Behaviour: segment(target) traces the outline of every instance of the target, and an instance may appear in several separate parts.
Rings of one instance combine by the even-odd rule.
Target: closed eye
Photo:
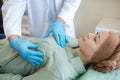
[[[94,41],[96,42],[96,37],[94,37]]]

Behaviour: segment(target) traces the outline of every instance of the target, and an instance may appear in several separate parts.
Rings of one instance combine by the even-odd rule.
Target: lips
[[[85,36],[82,37],[83,41],[85,41]]]
[[[86,40],[86,36],[81,37],[83,38],[83,42],[84,41]]]

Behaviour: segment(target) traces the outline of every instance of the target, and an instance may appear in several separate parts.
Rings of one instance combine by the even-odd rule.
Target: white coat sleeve
[[[21,29],[22,17],[24,13],[26,5],[26,0],[8,0],[3,4],[2,9],[3,21],[4,31],[7,38],[11,35],[16,34],[20,36],[21,36]]]
[[[78,9],[81,2],[81,0],[65,0],[65,1],[61,10],[58,16],[62,18],[69,27],[73,21],[75,14],[77,10]]]

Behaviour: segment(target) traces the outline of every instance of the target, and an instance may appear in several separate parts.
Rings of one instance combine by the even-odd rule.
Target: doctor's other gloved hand
[[[34,44],[27,40],[25,40],[21,38],[13,38],[12,41],[11,39],[9,43],[11,47],[15,50],[24,58],[30,63],[34,66],[40,65],[44,60],[42,59],[43,55],[44,54],[38,51],[32,50],[33,49],[35,49],[39,47],[37,44]],[[30,49],[31,47],[32,49]]]
[[[65,33],[64,28],[64,24],[58,20],[54,20],[50,26],[49,25],[46,33],[44,37],[44,38],[49,36],[51,32],[52,34],[53,32],[53,35],[58,45],[60,45],[63,49],[69,41]]]

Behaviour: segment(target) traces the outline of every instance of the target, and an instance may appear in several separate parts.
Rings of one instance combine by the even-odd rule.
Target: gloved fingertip
[[[39,53],[41,54],[41,58],[42,57],[45,55],[43,53]]]
[[[60,45],[62,49],[63,48],[66,46],[62,44]]]
[[[50,30],[48,29],[43,38],[45,38],[49,37],[49,36],[51,32],[52,31],[48,31]]]
[[[62,48],[64,48],[66,43],[64,39],[61,41]]]
[[[64,48],[64,46],[61,46],[61,48]]]
[[[36,65],[34,63],[30,63],[33,64],[31,65],[35,67]]]
[[[61,47],[64,48],[65,48],[65,44],[64,46]]]
[[[33,43],[32,48],[38,48],[40,46],[38,44],[34,44]]]
[[[43,37],[43,38],[47,38],[49,36],[45,34]]]
[[[39,56],[39,57],[43,57],[44,55],[42,52],[37,49],[33,49],[29,48],[32,50],[29,50],[30,55]]]
[[[60,42],[58,41],[57,40],[57,44],[61,46]]]
[[[44,59],[41,59],[41,62],[44,62]]]
[[[61,44],[62,48],[64,48],[64,44]]]
[[[61,46],[61,44],[58,36],[56,34],[55,37],[57,44]]]
[[[38,62],[39,60],[39,64],[43,63],[44,61],[44,59],[43,58],[39,58]]]
[[[36,66],[40,65],[42,63],[40,62],[36,62]]]
[[[68,43],[69,43],[69,41],[68,37],[66,37],[65,42]]]

